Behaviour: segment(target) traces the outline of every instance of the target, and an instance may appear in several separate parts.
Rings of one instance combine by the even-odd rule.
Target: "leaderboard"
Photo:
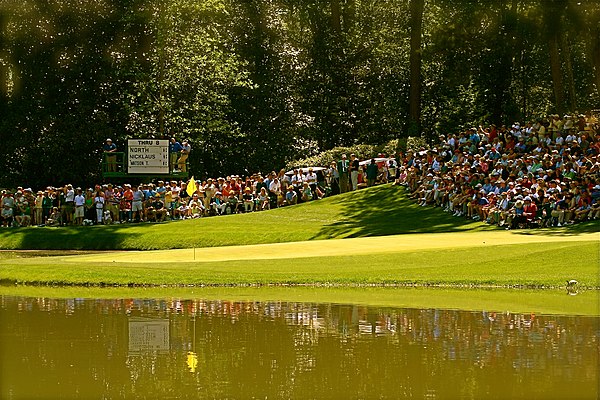
[[[128,173],[133,174],[169,174],[169,140],[141,139],[129,139],[127,156],[128,160]]]

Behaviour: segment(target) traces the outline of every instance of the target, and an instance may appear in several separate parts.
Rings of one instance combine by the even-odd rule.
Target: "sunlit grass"
[[[386,185],[295,206],[268,211],[157,224],[129,224],[87,227],[36,227],[0,230],[0,249],[99,249],[103,250],[122,249],[161,249],[222,246],[286,242],[320,239],[374,236],[416,232],[447,232],[486,229],[484,225],[451,217],[440,210],[424,209],[405,198],[403,188]]]
[[[581,241],[581,242],[528,243],[482,247],[453,248],[352,255],[270,259],[238,259],[226,261],[155,263],[150,252],[147,256],[147,263],[143,261],[144,253],[140,253],[141,260],[133,262],[109,262],[85,261],[85,256],[78,262],[76,257],[67,262],[62,258],[34,258],[14,260],[4,260],[0,262],[0,281],[39,284],[112,285],[263,285],[383,285],[387,284],[406,285],[447,285],[559,287],[564,285],[567,279],[577,279],[582,287],[599,287],[598,264],[599,242]]]

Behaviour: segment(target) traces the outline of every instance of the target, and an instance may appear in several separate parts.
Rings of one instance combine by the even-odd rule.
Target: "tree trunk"
[[[331,5],[331,21],[333,30],[336,34],[340,34],[341,32],[341,13],[340,4],[339,0],[331,0],[330,7]]]
[[[564,58],[565,65],[566,71],[569,100],[568,104],[571,112],[577,110],[577,101],[574,80],[572,65],[571,50],[568,36],[566,32],[562,39],[562,54]]]
[[[411,0],[410,5],[410,27],[411,31],[410,50],[410,80],[409,103],[409,136],[421,136],[421,51],[422,29],[422,24],[424,8],[424,0]]]
[[[554,33],[549,39],[548,45],[549,47],[549,52],[551,72],[555,99],[555,106],[557,114],[562,114],[564,111],[564,87],[562,77],[562,73],[560,55],[558,34]]]
[[[356,17],[355,13],[356,9],[355,0],[346,0],[343,12],[343,28],[346,33],[350,32],[354,24]]]
[[[545,35],[548,45],[551,73],[552,77],[555,101],[555,108],[557,113],[561,114],[565,112],[564,101],[564,89],[560,51],[561,38],[563,35],[563,23],[562,18],[567,4],[567,0],[549,0],[544,4],[543,13],[543,19]]]
[[[592,29],[590,33],[591,40],[589,41],[591,61],[592,61],[594,73],[597,96],[600,97],[600,27],[599,23],[597,23]]]

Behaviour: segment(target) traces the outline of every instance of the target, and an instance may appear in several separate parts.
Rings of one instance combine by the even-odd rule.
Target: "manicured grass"
[[[117,299],[130,298],[193,299],[234,301],[274,301],[308,303],[327,303],[390,307],[477,310],[496,312],[600,316],[600,293],[596,291],[581,291],[575,296],[569,295],[563,290],[529,290],[499,289],[489,290],[438,288],[393,288],[369,287],[365,288],[331,287],[240,287],[166,288],[155,287],[147,288],[49,287],[16,286],[0,286],[0,295],[45,298],[88,298]]]
[[[377,251],[376,247],[371,254],[358,254],[284,258],[245,258],[243,252],[232,259],[223,261],[181,261],[174,257],[172,262],[153,258],[153,253],[137,253],[140,259],[129,261],[100,261],[92,256],[83,256],[2,260],[0,264],[0,280],[5,282],[39,284],[112,285],[326,285],[371,285],[398,284],[403,285],[506,286],[561,287],[569,279],[577,279],[582,287],[600,288],[598,269],[599,245],[597,241],[572,240],[491,246],[475,244],[471,247],[454,247],[450,242],[446,248],[405,249],[397,251]],[[474,239],[481,234],[473,233]]]
[[[182,249],[158,252],[115,252],[73,256],[30,257],[36,253],[0,253],[0,281],[10,283],[82,285],[200,285],[220,286],[243,285],[434,285],[496,287],[561,287],[569,279],[577,279],[584,288],[600,288],[598,223],[579,224],[572,227],[510,232],[450,216],[438,209],[423,208],[406,199],[403,188],[386,185],[302,205],[265,212],[169,223],[86,227],[8,229],[0,230],[0,247],[11,249],[140,249]],[[315,239],[350,238],[342,240],[315,240]]]
[[[115,250],[119,249],[136,250],[226,246],[265,243],[273,243],[335,238],[376,236],[409,233],[451,232],[488,229],[485,225],[452,217],[438,209],[422,208],[406,198],[403,187],[384,185],[300,205],[268,211],[157,224],[128,224],[87,227],[35,227],[12,229],[0,229],[0,249],[86,249]]]

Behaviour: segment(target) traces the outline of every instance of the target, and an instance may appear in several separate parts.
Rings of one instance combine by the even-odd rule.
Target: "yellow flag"
[[[190,197],[196,192],[197,188],[197,186],[193,176],[192,177],[188,183],[186,191],[187,193]]]
[[[198,356],[193,352],[188,352],[187,355],[187,365],[190,371],[190,372],[194,373],[195,372],[198,365]]]

